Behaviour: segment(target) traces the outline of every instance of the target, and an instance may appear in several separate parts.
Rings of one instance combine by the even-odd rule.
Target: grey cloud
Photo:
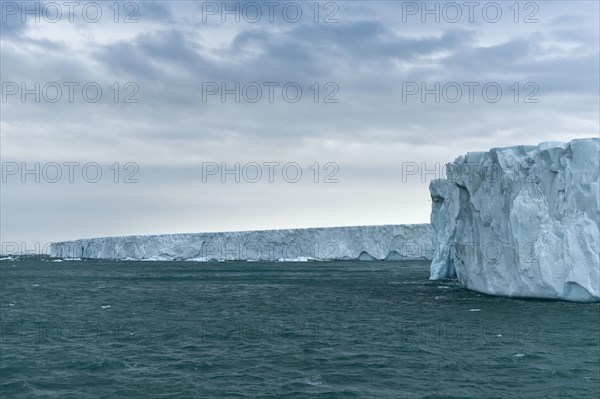
[[[546,18],[556,17],[557,24],[503,27],[487,24],[399,24],[396,3],[341,3],[340,23],[327,25],[306,21],[296,24],[199,24],[199,15],[190,11],[198,4],[186,2],[153,2],[140,4],[140,24],[101,26],[76,23],[77,44],[69,38],[29,36],[27,25],[3,26],[2,45],[3,80],[44,80],[116,82],[136,81],[140,88],[138,104],[96,103],[22,104],[18,101],[3,104],[2,158],[20,161],[45,159],[139,163],[144,180],[134,187],[104,185],[59,187],[26,185],[2,194],[2,231],[9,241],[13,232],[26,236],[23,220],[33,225],[45,209],[49,210],[40,239],[74,238],[115,233],[198,231],[207,229],[293,227],[299,224],[341,224],[389,222],[392,214],[397,222],[415,221],[415,214],[402,209],[417,209],[427,195],[425,185],[402,186],[393,177],[400,161],[450,161],[463,152],[499,146],[595,135],[598,127],[598,25],[587,20],[589,10],[580,5],[569,11],[574,17],[560,17],[564,11],[544,8]],[[222,161],[339,161],[344,179],[335,187],[265,186],[196,185],[199,162]],[[420,99],[402,102],[402,82],[473,81],[538,82],[540,104],[491,103],[421,103]],[[201,102],[203,82],[298,81],[306,90],[305,101],[267,103]],[[339,104],[314,103],[306,86],[316,81],[339,84]],[[53,237],[67,219],[72,224],[65,236]],[[254,210],[239,204],[239,198],[251,197]],[[286,208],[285,199],[294,198],[295,209]],[[89,225],[77,226],[76,221],[86,219]],[[429,218],[424,208],[420,221]],[[216,37],[220,47],[210,46]]]
[[[147,1],[138,2],[139,6],[139,13],[140,14],[136,13],[135,18],[139,19],[143,23],[149,21],[156,21],[164,24],[173,23],[173,17],[168,4],[170,2],[164,2],[164,5],[160,2],[154,1],[145,2]],[[129,8],[125,11],[132,13],[133,8]],[[127,4],[127,2],[123,2],[122,4]]]

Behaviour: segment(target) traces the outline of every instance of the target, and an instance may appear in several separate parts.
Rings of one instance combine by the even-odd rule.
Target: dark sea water
[[[283,398],[321,397],[358,398],[598,398],[600,389],[600,305],[497,298],[466,291],[453,281],[428,281],[428,262],[332,262],[282,263],[220,262],[216,263],[170,262],[42,261],[41,259],[0,261],[0,307],[1,311],[0,398],[247,398],[260,397]]]

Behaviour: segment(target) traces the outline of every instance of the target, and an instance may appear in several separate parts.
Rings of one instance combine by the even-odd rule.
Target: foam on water
[[[313,386],[320,386],[325,384],[325,380],[319,375],[314,376],[308,377],[304,380],[306,384]]]

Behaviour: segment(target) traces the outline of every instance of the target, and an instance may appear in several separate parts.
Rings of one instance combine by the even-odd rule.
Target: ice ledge
[[[411,225],[384,225],[251,231],[112,237],[83,239],[71,241],[53,243],[50,248],[51,256],[62,258],[74,258],[132,260],[174,260],[207,261],[239,260],[248,261],[296,261],[319,260],[431,260],[433,255],[432,230],[430,224],[415,224]]]
[[[434,245],[436,249],[431,266],[431,279],[456,278],[467,288],[493,295],[557,299],[586,302],[600,300],[600,142],[598,138],[576,139],[568,143],[548,142],[533,146],[518,146],[492,149],[488,152],[469,153],[456,159],[448,169],[448,178],[432,181],[430,185],[432,200],[431,224],[434,230]]]

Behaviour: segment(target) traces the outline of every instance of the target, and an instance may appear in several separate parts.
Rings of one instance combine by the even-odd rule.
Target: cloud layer
[[[520,2],[517,14],[512,2],[482,2],[471,11],[459,1],[454,9],[443,2],[411,2],[359,1],[319,2],[318,12],[313,2],[280,2],[271,12],[267,2],[217,2],[121,2],[117,16],[111,2],[82,2],[71,12],[60,2],[61,19],[50,22],[57,15],[48,2],[26,4],[3,2],[1,44],[2,116],[1,154],[4,170],[1,196],[2,242],[44,242],[90,236],[364,224],[428,222],[430,205],[427,184],[436,172],[403,180],[402,171],[410,163],[433,170],[466,151],[598,135],[599,79],[598,3],[594,2]],[[244,165],[278,162],[278,174],[286,164],[298,164],[303,178],[294,183],[281,176],[272,183],[265,177],[253,183],[244,178]],[[94,184],[79,174],[70,182],[66,177],[53,184],[48,181],[52,161],[62,165],[63,177],[69,171],[64,162],[98,163],[104,176]],[[240,183],[230,173],[222,183],[221,166],[233,168],[240,162]],[[123,183],[127,163],[135,164],[137,183]],[[335,163],[337,183],[325,183],[326,163]],[[204,182],[201,175],[214,163],[220,170]],[[93,22],[97,8],[103,13]],[[25,167],[34,171],[23,176]]]

